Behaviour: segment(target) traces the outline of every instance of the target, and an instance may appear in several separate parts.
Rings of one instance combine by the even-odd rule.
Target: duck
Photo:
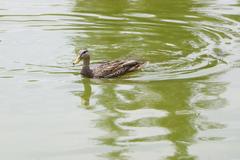
[[[98,64],[94,67],[91,65],[90,64],[90,55],[89,51],[85,49],[80,51],[79,52],[76,57],[73,63],[74,66],[79,63],[80,63],[81,59],[83,61],[83,65],[80,74],[88,78],[113,78],[121,76],[126,74],[130,72],[136,71],[142,68],[144,64],[144,62],[143,61],[135,60],[116,60],[112,61],[102,62]]]

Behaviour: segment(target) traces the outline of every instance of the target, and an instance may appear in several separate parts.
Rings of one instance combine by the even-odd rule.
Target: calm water
[[[240,159],[240,113],[239,109],[240,73],[240,0],[174,0],[170,1],[150,0],[50,0],[35,1],[3,0],[0,3],[0,130],[0,159],[7,160],[101,160],[164,160],[192,160],[196,159],[205,160],[235,160]],[[142,71],[119,78],[110,80],[90,80],[83,77],[79,74],[81,65],[75,67],[71,65],[77,51],[82,48],[88,48],[91,53],[93,62],[130,57],[140,58],[150,62]]]

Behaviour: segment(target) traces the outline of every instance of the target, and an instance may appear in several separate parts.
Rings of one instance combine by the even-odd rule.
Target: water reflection
[[[84,91],[82,95],[81,96],[82,101],[85,106],[89,106],[89,103],[91,95],[92,89],[90,83],[90,79],[86,78],[85,77],[82,81],[84,89]]]
[[[186,92],[186,87],[182,82],[170,83],[164,82],[157,84],[145,84],[139,83],[135,84],[122,81],[121,80],[117,83],[110,81],[101,82],[101,84],[92,83],[89,79],[83,79],[82,83],[84,87],[84,91],[80,94],[81,100],[84,104],[80,106],[82,107],[90,105],[89,100],[91,96],[91,87],[94,86],[101,90],[101,92],[94,90],[92,94],[96,95],[90,101],[95,101],[94,107],[89,107],[87,108],[97,113],[100,118],[96,122],[96,126],[106,132],[105,136],[97,137],[96,138],[100,145],[113,147],[112,151],[106,153],[100,156],[106,157],[109,159],[124,159],[133,158],[139,154],[141,154],[141,148],[144,148],[149,145],[154,148],[161,148],[164,143],[165,145],[165,153],[162,153],[161,149],[159,151],[159,155],[168,157],[188,156],[187,149],[192,142],[192,138],[196,132],[192,126],[192,121],[194,118],[194,114],[184,115],[177,115],[175,110],[188,110],[189,106],[185,100],[192,94]],[[149,151],[142,156],[149,156],[156,153],[155,150],[153,152]],[[183,90],[175,91],[175,87],[179,87]],[[175,153],[178,155],[168,156]]]
[[[74,94],[80,97],[82,102],[80,107],[84,107],[99,115],[99,117],[95,122],[97,127],[105,132],[103,136],[95,138],[100,146],[112,146],[111,150],[100,155],[108,159],[134,159],[138,157],[146,157],[153,156],[157,159],[164,157],[168,159],[195,159],[196,157],[189,152],[189,148],[198,141],[205,141],[220,140],[223,138],[216,135],[199,137],[203,131],[215,129],[222,129],[226,126],[220,123],[206,120],[205,114],[200,114],[203,106],[206,110],[219,108],[226,105],[226,99],[217,96],[224,92],[226,84],[217,82],[207,83],[205,79],[197,81],[193,80],[185,81],[165,81],[152,83],[134,82],[122,80],[96,80],[83,79],[81,83],[85,87],[81,94]],[[143,150],[146,146],[149,150]],[[89,101],[94,102],[92,105]],[[210,101],[202,101],[208,99]]]

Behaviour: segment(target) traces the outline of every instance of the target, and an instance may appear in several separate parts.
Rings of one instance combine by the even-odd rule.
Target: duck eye
[[[84,51],[80,54],[82,56],[89,51],[86,50]]]
[[[84,56],[84,53],[82,53],[81,52],[80,57]]]

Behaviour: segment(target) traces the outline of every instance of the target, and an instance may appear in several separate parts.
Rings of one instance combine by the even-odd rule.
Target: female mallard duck
[[[82,59],[83,61],[83,66],[81,72],[82,75],[89,78],[111,78],[120,76],[130,72],[135,71],[141,68],[144,63],[136,60],[117,60],[109,62],[105,62],[100,64],[96,67],[92,69],[90,67],[90,56],[88,50],[82,50],[84,51],[80,51],[75,60],[73,64],[73,65],[78,64]]]

